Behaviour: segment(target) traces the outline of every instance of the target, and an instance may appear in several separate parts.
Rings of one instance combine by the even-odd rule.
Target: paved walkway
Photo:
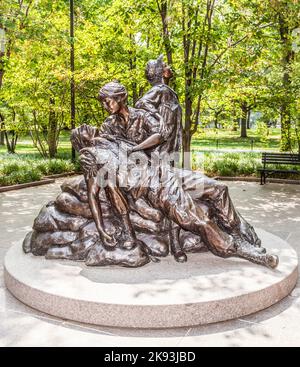
[[[248,317],[238,320],[201,327],[166,330],[124,330],[90,326],[59,319],[43,314],[23,305],[13,298],[5,288],[3,281],[3,260],[5,253],[10,246],[21,241],[25,235],[31,228],[33,220],[38,213],[42,204],[54,198],[59,191],[59,184],[0,194],[0,346],[107,346],[111,347],[126,346],[174,346],[186,347],[195,346],[300,346],[300,283],[291,296],[269,309]],[[297,251],[300,258],[300,186],[271,184],[262,187],[255,183],[234,183],[229,183],[234,202],[243,215],[257,227],[261,227],[288,241]]]

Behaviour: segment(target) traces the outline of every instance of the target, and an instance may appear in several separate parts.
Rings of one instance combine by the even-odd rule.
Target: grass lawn
[[[262,151],[271,150],[278,151],[280,146],[280,129],[274,129],[270,130],[270,134],[268,138],[264,140],[258,135],[256,130],[248,130],[248,138],[240,138],[240,131],[217,130],[213,129],[207,129],[202,133],[197,133],[194,138],[192,144],[192,150],[207,150],[211,151],[220,150],[249,150]]]
[[[20,136],[16,149],[16,155],[31,157],[36,159],[41,158],[41,156],[37,149],[34,147],[30,136]],[[71,145],[69,136],[69,132],[61,132],[57,158],[64,159],[71,159]],[[0,156],[7,153],[6,146],[0,146]]]
[[[42,158],[37,149],[33,145],[31,139],[27,136],[21,137],[17,146],[16,154],[7,154],[6,147],[0,147],[0,186],[6,186],[42,180],[41,179],[45,176],[56,174],[67,173],[79,170],[79,165],[71,162],[71,145],[69,139],[69,134],[64,132],[61,135],[57,158],[51,160]]]

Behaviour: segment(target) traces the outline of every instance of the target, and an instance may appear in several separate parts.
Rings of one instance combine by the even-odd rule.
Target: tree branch
[[[235,47],[244,41],[252,36],[254,34],[250,33],[252,34],[247,34],[226,48],[219,54],[211,65],[209,69],[209,73],[211,72],[214,67],[229,50]],[[259,30],[269,27],[275,23],[268,23],[270,24],[258,26],[260,25],[255,26],[257,32],[258,29]]]

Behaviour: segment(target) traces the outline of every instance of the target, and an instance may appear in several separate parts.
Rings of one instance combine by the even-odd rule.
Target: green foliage
[[[37,170],[28,170],[24,171],[18,171],[14,172],[9,175],[0,175],[0,186],[8,186],[17,184],[28,183],[36,181],[40,181],[42,177],[41,173]]]
[[[262,142],[267,142],[269,137],[269,129],[267,125],[264,121],[258,121],[256,127],[257,134]]]
[[[36,164],[36,169],[40,171],[43,175],[52,175],[66,173],[72,172],[76,171],[77,168],[71,161],[59,159],[55,159],[53,160],[43,160]]]
[[[33,165],[31,161],[22,160],[16,159],[4,159],[2,158],[0,162],[0,186],[7,186],[21,183],[25,183],[42,180],[42,173]]]
[[[149,88],[144,76],[144,66],[149,59],[165,53],[175,72],[176,78],[172,85],[177,91],[185,113],[186,144],[188,147],[194,133],[213,124],[218,128],[231,129],[237,126],[239,120],[244,124],[251,110],[262,112],[266,123],[282,120],[282,147],[290,150],[295,141],[300,147],[299,120],[300,81],[299,42],[299,22],[300,2],[293,0],[250,1],[244,0],[213,1],[215,0],[83,0],[75,2],[75,39],[76,61],[75,70],[76,94],[76,125],[87,123],[100,126],[106,115],[96,98],[100,86],[113,79],[119,79],[127,88],[131,105]],[[0,57],[0,129],[13,132],[10,137],[30,132],[34,143],[43,157],[55,153],[62,129],[70,127],[70,96],[69,89],[71,77],[69,61],[70,40],[69,33],[69,1],[27,0],[22,1],[0,0],[0,28],[5,30],[6,50]],[[262,125],[256,129],[262,140],[266,141],[266,132]]]
[[[249,153],[234,153],[218,154],[208,153],[205,157],[204,165],[204,169],[206,173],[210,176],[224,176],[228,177],[247,176],[257,176],[257,171],[261,166],[261,155]]]
[[[205,157],[203,161],[204,171],[208,176],[213,177],[219,176],[228,177],[258,177],[260,174],[257,169],[262,168],[261,154],[253,153],[227,153],[223,154],[213,153],[205,153]],[[291,169],[291,166],[287,165],[269,165],[269,168],[280,169],[286,170]],[[294,175],[284,174],[275,174],[271,177],[276,178],[287,178],[285,177],[295,178],[299,179],[299,177],[294,177]]]
[[[43,176],[66,173],[74,172],[78,171],[78,164],[73,164],[71,161],[59,159],[51,160],[42,160],[39,158],[28,157],[24,156],[20,158],[9,155],[2,155],[0,158],[0,186],[5,186],[24,183],[32,182],[41,180]]]

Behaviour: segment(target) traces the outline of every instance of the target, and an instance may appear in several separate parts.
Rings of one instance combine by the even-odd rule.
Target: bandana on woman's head
[[[121,84],[118,82],[110,82],[100,89],[99,95],[99,99],[102,100],[106,98],[118,98],[122,100],[126,100],[128,95],[126,88]]]

